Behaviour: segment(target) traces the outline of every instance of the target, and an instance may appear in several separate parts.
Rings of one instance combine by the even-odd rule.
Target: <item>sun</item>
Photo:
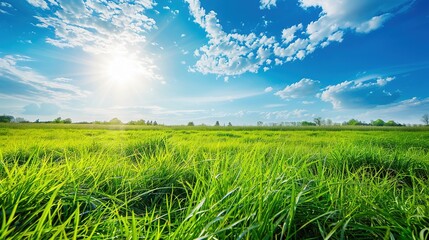
[[[121,85],[131,84],[136,83],[143,74],[144,70],[142,67],[140,62],[131,55],[118,54],[110,56],[109,55],[109,59],[106,59],[106,63],[104,66],[104,74],[107,79],[111,84],[120,86]]]

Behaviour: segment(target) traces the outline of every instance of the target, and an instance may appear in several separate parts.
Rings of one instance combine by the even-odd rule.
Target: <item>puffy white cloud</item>
[[[306,32],[309,36],[311,44],[317,45],[323,42],[338,41],[342,38],[343,31],[349,29],[361,33],[367,33],[381,27],[384,22],[390,17],[404,9],[408,8],[409,5],[415,1],[411,0],[393,0],[389,1],[379,0],[361,0],[357,1],[353,0],[342,0],[344,1],[332,0],[328,1],[324,0],[300,0],[300,3],[303,8],[316,7],[321,8],[321,13],[319,19],[310,23],[306,28]]]
[[[307,97],[311,96],[315,96],[319,89],[320,82],[315,80],[304,78],[300,80],[300,81],[287,86],[282,90],[275,93],[275,95],[276,95],[283,99],[293,99]]]
[[[333,107],[337,109],[342,108],[369,108],[377,106],[390,104],[396,101],[400,96],[399,91],[389,92],[384,87],[395,78],[389,77],[385,78],[367,79],[351,81],[345,81],[336,85],[332,85],[325,88],[320,97],[323,101],[332,103]]]
[[[276,1],[278,0],[260,0],[260,8],[263,9],[270,9],[273,5],[275,8],[276,4]]]
[[[292,27],[287,28],[282,31],[282,36],[283,44],[285,44],[290,43],[294,38],[295,40],[295,35],[296,31],[301,30],[303,26],[301,22],[300,24],[292,26]]]
[[[200,6],[200,2],[196,0],[187,0],[191,13],[195,18],[195,22],[205,29],[209,40],[208,44],[195,51],[194,55],[200,58],[196,63],[194,67],[189,70],[196,71],[206,74],[210,73],[220,75],[239,75],[248,72],[257,72],[261,66],[267,64],[266,60],[271,56],[272,48],[276,38],[267,36],[263,34],[257,35],[253,33],[248,34],[228,33],[224,32],[215,12],[211,11],[205,15],[205,10]]]
[[[58,47],[81,47],[83,50],[94,53],[104,53],[109,52],[113,45],[123,48],[145,42],[147,32],[156,28],[156,24],[155,20],[146,16],[145,11],[153,7],[155,2],[146,0],[130,2],[115,2],[104,0],[97,1],[93,0],[84,1],[80,0],[75,1],[61,0],[50,1],[49,4],[58,4],[54,14],[43,17],[39,16],[35,17],[41,22],[36,26],[54,29],[55,38],[47,38],[47,42]],[[49,8],[48,2],[40,0],[33,0],[32,4],[43,9]]]
[[[45,0],[27,0],[28,3],[36,7],[38,7],[44,9],[49,9],[48,4]]]
[[[114,58],[120,56],[132,56],[136,65],[144,67],[145,77],[152,79],[162,79],[156,72],[157,68],[152,59],[145,53],[147,49],[142,48],[143,45],[149,32],[157,28],[155,20],[146,15],[146,11],[155,7],[155,2],[151,0],[119,1],[97,0],[77,0],[73,1],[65,0],[50,0],[44,3],[48,6],[56,5],[52,14],[47,12],[43,16],[34,16],[39,22],[37,26],[45,28],[53,29],[55,37],[47,38],[46,42],[60,48],[81,48],[85,51],[93,54],[100,55],[104,59]],[[45,7],[40,5],[43,10]]]
[[[200,0],[185,0],[189,5],[189,9],[196,22],[207,31],[208,43],[195,52],[195,56],[200,58],[191,70],[205,74],[210,73],[220,75],[238,75],[248,72],[257,73],[261,68],[265,71],[269,70],[268,66],[273,60],[277,66],[289,61],[301,60],[319,48],[327,47],[331,42],[342,42],[346,31],[367,33],[381,27],[385,21],[394,15],[408,8],[415,1],[411,0],[394,0],[390,1],[378,0],[341,0],[299,0],[300,6],[305,9],[312,7],[320,8],[321,12],[318,19],[305,26],[301,23],[283,29],[281,36],[281,41],[277,41],[275,37],[264,34],[257,34],[253,33],[247,34],[228,33],[224,32],[214,11],[207,12],[201,5]],[[276,0],[260,0],[261,9],[268,8],[276,4]]]

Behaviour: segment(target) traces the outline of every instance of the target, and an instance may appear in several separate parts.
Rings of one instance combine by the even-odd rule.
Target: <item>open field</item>
[[[6,125],[0,125],[0,239],[81,239],[91,237],[97,239],[329,239],[429,239],[429,132],[427,128],[265,128],[237,127],[208,128],[186,127],[143,127],[68,125]]]

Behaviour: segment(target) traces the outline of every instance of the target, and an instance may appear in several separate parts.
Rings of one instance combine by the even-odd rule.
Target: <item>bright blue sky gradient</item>
[[[0,114],[9,114],[31,120],[51,120],[59,116],[77,121],[108,120],[116,116],[124,121],[144,119],[166,124],[185,124],[190,121],[212,125],[216,121],[238,125],[255,125],[258,120],[266,123],[311,120],[318,116],[340,122],[353,118],[368,122],[379,118],[406,123],[419,123],[422,115],[429,112],[429,3],[424,0],[339,0],[257,0],[251,1],[229,0],[186,0],[182,1],[126,0],[0,0]]]

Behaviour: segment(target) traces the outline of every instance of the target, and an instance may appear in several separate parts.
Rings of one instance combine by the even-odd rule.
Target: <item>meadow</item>
[[[27,124],[2,124],[0,130],[0,239],[261,239],[429,239],[429,128],[378,128],[316,127],[310,128],[194,127],[145,127]]]

